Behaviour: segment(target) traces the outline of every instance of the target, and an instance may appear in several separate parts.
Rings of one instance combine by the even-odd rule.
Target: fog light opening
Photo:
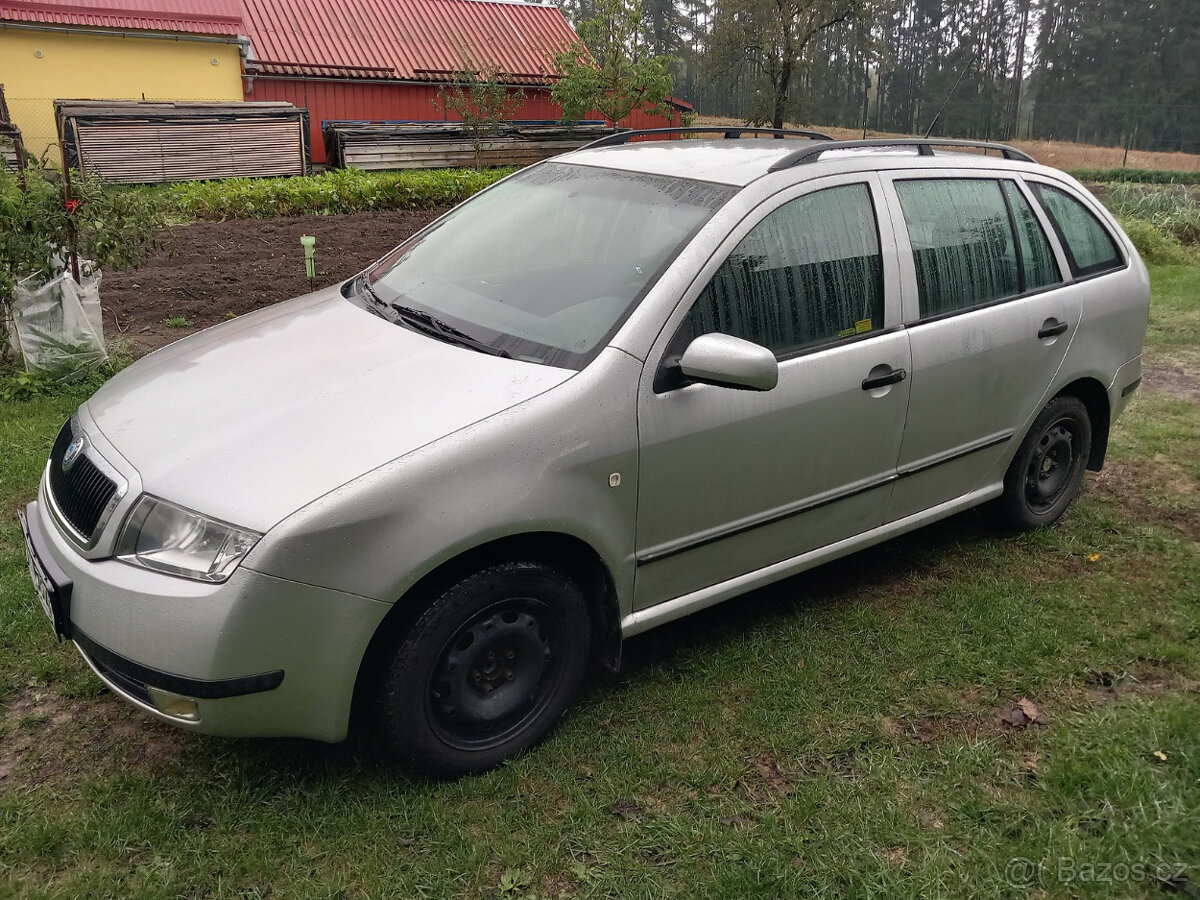
[[[156,709],[165,715],[181,720],[194,722],[199,720],[198,705],[196,700],[148,686],[148,692]]]

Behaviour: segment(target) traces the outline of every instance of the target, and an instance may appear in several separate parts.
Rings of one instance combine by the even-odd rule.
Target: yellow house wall
[[[0,25],[0,75],[12,118],[21,130],[28,151],[58,163],[53,105],[54,99],[138,99],[159,100],[243,100],[238,45],[230,43],[134,37],[98,33],[86,34],[28,31]]]

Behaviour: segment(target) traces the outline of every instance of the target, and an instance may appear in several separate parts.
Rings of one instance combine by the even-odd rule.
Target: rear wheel
[[[1049,525],[1061,517],[1075,496],[1082,481],[1091,449],[1092,429],[1086,406],[1075,396],[1059,396],[1052,400],[1038,416],[1009,467],[1004,480],[1004,493],[990,508],[994,518],[1002,525],[1017,530],[1028,530]]]
[[[548,733],[579,690],[587,671],[591,639],[589,613],[584,595],[570,577],[541,563],[513,562],[493,566],[459,581],[439,596],[395,648],[384,671],[381,699],[384,739],[391,750],[415,768],[442,778],[483,771],[537,743]]]

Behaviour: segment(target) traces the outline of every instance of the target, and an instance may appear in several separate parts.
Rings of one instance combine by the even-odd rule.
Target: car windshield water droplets
[[[405,244],[370,273],[371,288],[380,300],[424,311],[484,343],[518,357],[576,369],[587,363],[682,246],[734,192],[727,186],[639,173],[552,163],[531,168],[499,184],[455,210],[433,228]]]

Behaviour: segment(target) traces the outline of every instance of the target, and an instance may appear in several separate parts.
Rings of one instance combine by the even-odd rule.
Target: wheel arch
[[[492,540],[467,549],[441,563],[424,575],[398,599],[376,629],[360,664],[354,691],[353,718],[363,712],[363,704],[369,701],[374,677],[385,662],[385,651],[399,635],[406,633],[437,598],[454,583],[464,577],[494,564],[519,560],[540,562],[563,570],[577,580],[590,604],[592,633],[598,638],[593,649],[593,659],[598,668],[613,672],[619,667],[621,651],[620,609],[615,582],[609,569],[595,549],[578,537],[560,532],[529,532]]]
[[[1088,470],[1099,471],[1102,467],[1106,456],[1111,420],[1110,400],[1107,391],[1101,382],[1091,377],[1082,377],[1065,386],[1055,396],[1072,396],[1080,400],[1086,407],[1092,427],[1092,441],[1087,466]]]

